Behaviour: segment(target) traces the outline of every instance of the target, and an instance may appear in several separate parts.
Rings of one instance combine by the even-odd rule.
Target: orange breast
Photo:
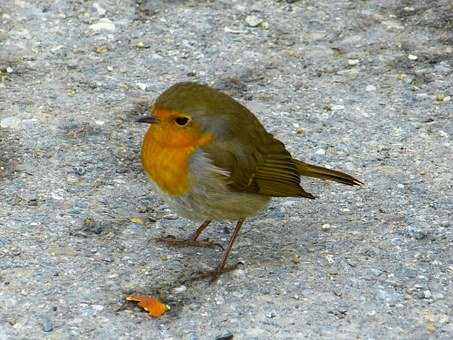
[[[143,166],[146,173],[159,187],[163,191],[171,195],[177,196],[184,195],[189,189],[189,161],[190,157],[196,150],[198,146],[205,144],[212,139],[208,136],[204,136],[195,142],[186,143],[186,140],[181,140],[185,143],[172,143],[164,142],[160,135],[162,131],[155,129],[151,126],[145,135],[142,147],[141,156]],[[167,135],[165,139],[176,140]]]

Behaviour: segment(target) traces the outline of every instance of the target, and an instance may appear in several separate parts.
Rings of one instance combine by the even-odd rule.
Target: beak
[[[149,112],[145,112],[146,116],[140,118],[136,120],[136,122],[143,123],[151,124],[155,122],[156,122],[156,118],[154,116],[150,115],[149,116]]]

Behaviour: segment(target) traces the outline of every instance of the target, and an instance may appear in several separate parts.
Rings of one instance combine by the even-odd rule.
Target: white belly
[[[230,192],[226,184],[228,173],[214,166],[200,149],[191,157],[189,169],[189,184],[190,190],[185,194],[181,196],[171,196],[159,190],[161,195],[172,209],[180,216],[196,221],[225,219],[234,220],[256,215],[262,209],[266,206],[271,197],[249,193]]]

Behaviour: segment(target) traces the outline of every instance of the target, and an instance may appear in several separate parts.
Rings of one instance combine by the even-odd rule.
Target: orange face
[[[211,142],[213,137],[211,133],[203,133],[192,121],[192,117],[187,114],[154,108],[153,113],[154,121],[149,128],[144,138],[141,154],[142,161],[145,171],[148,175],[159,187],[163,191],[170,195],[179,196],[185,194],[189,189],[188,173],[189,169],[189,159],[199,146],[205,145]]]
[[[161,144],[164,147],[171,147],[180,148],[195,147],[209,143],[212,139],[212,135],[208,133],[202,133],[193,121],[191,115],[183,113],[169,111],[156,107],[153,110],[153,115],[157,121],[151,124],[148,133],[155,143]]]

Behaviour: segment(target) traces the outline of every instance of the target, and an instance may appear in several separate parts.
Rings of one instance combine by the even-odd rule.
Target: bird
[[[264,209],[273,197],[296,197],[314,199],[314,195],[304,190],[300,183],[301,176],[333,181],[352,186],[364,184],[359,180],[342,172],[311,164],[293,158],[283,143],[269,133],[255,115],[243,105],[228,95],[207,85],[194,82],[181,82],[173,85],[159,95],[137,122],[149,124],[141,146],[141,160],[144,170],[155,190],[178,215],[201,224],[188,238],[178,239],[173,236],[162,237],[156,240],[172,245],[195,246],[212,246],[212,241],[199,239],[200,235],[213,220],[237,221],[226,248],[217,266],[208,273],[213,282],[224,272],[227,271],[226,263],[234,243],[246,218],[254,216]]]

